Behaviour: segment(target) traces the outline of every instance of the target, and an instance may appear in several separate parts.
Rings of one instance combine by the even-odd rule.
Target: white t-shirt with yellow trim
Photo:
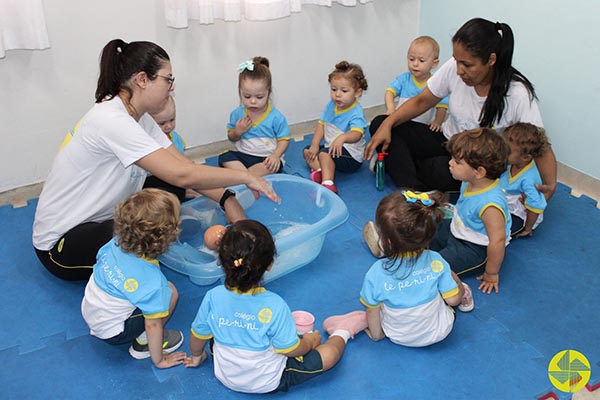
[[[35,248],[46,251],[51,249],[64,234],[76,226],[88,222],[102,222],[113,218],[114,210],[116,204],[142,188],[147,172],[134,163],[160,148],[167,148],[172,144],[150,115],[144,113],[139,122],[130,116],[120,98],[116,98],[96,104],[78,123],[75,131],[68,134],[72,136],[69,141],[65,140],[53,163],[38,202],[33,228],[33,244]]]

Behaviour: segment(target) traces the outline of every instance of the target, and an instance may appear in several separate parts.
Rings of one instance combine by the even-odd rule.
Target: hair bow
[[[408,190],[403,190],[402,193],[406,199],[406,201],[411,203],[415,203],[419,200],[423,205],[428,206],[430,206],[434,204],[434,200],[430,199],[428,194],[426,193],[420,193],[418,194]]]
[[[241,266],[243,262],[243,258],[239,258],[239,259],[234,260],[233,265],[234,263],[234,267],[239,267]]]
[[[238,67],[239,73],[241,73],[245,71],[246,69],[250,71],[253,71],[254,69],[254,64],[252,60],[248,60],[239,64]]]

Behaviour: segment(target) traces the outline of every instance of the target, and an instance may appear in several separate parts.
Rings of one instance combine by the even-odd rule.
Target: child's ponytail
[[[266,269],[273,263],[276,250],[274,241],[268,229],[258,221],[250,220],[242,220],[230,226],[223,236],[219,249],[219,261],[225,273],[225,285],[231,289],[236,289],[242,292],[247,292],[253,288],[259,286]]]
[[[264,81],[270,95],[272,91],[272,79],[269,60],[265,57],[257,56],[250,60],[245,61],[239,64],[238,68],[239,74],[238,87],[238,91],[240,91],[242,81],[246,79],[255,80],[262,80]]]
[[[383,198],[379,204],[376,213],[376,224],[380,230],[381,248],[389,261],[386,268],[394,273],[399,267],[393,267],[398,258],[407,259],[410,267],[426,249],[436,233],[437,225],[443,217],[443,212],[437,207],[443,200],[443,193],[437,192],[432,194],[413,192],[407,189],[397,191]]]
[[[331,82],[332,78],[337,75],[341,75],[353,82],[355,88],[357,89],[368,90],[368,84],[366,78],[362,69],[360,65],[348,62],[344,60],[336,64],[334,71],[330,73],[328,77],[328,81]]]

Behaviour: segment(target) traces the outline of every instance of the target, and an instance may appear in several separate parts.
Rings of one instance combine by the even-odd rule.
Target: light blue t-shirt
[[[357,101],[356,101],[349,107],[342,111],[338,110],[337,106],[333,101],[329,101],[318,123],[324,126],[324,131],[325,147],[329,148],[334,140],[340,135],[350,131],[356,131],[361,134],[361,138],[356,143],[344,143],[343,146],[357,162],[363,162],[363,154],[365,146],[364,132],[367,126],[367,124],[363,109]]]
[[[405,72],[394,79],[386,90],[392,93],[395,97],[399,97],[398,106],[422,92],[427,86],[427,81],[421,83],[417,82],[416,78],[409,72]],[[433,108],[414,118],[413,121],[428,124],[434,120],[435,116],[435,108],[448,108],[448,97],[446,96]]]
[[[183,154],[185,149],[185,142],[181,136],[176,131],[172,131],[169,136],[170,139],[173,145],[179,152]]]
[[[518,217],[524,221],[527,219],[527,210],[539,215],[531,229],[535,229],[543,220],[543,213],[547,205],[546,199],[542,193],[536,189],[536,184],[542,184],[541,176],[533,160],[513,177],[510,173],[511,167],[510,164],[507,169],[500,178],[500,184],[505,191],[509,209],[511,214]],[[525,203],[522,202],[522,195],[525,194]]]
[[[109,295],[117,299],[126,300],[141,310],[146,317],[154,318],[168,315],[172,291],[156,260],[151,261],[137,257],[133,254],[124,252],[116,244],[117,238],[113,238],[99,250],[93,272],[93,279],[98,288]]]
[[[287,121],[283,114],[269,104],[262,116],[256,121],[254,121],[250,129],[241,136],[240,140],[235,142],[236,149],[241,152],[247,154],[260,157],[266,157],[272,154],[276,147],[278,141],[283,140],[290,140],[291,135]],[[245,107],[241,106],[232,111],[230,115],[230,120],[227,126],[228,131],[235,129],[237,121],[247,116],[247,111]]]
[[[467,191],[468,187],[468,182],[461,183],[460,196],[454,210],[454,215],[451,222],[451,232],[456,238],[461,239],[484,246],[489,245],[489,238],[481,216],[488,207],[494,207],[501,211],[505,219],[505,232],[506,238],[505,245],[508,245],[510,238],[510,230],[512,222],[505,193],[500,184],[499,179],[497,179],[491,184],[482,190],[475,192]]]
[[[542,183],[541,177],[533,159],[532,161],[513,177],[510,172],[511,166],[509,165],[507,169],[500,178],[500,184],[508,196],[517,196],[521,199],[521,194],[525,194],[526,197],[524,207],[535,213],[540,214],[545,210],[547,203],[544,195],[534,186]],[[509,200],[509,207],[512,214],[514,211]],[[519,200],[518,204],[524,205]]]
[[[392,273],[385,269],[388,259],[380,259],[374,263],[365,276],[360,294],[360,301],[368,307],[376,307],[382,303],[391,308],[411,308],[430,302],[440,295],[445,298],[458,294],[457,285],[452,277],[449,265],[437,252],[430,250],[425,250],[411,268],[408,263],[410,259],[398,258],[390,269],[396,272]]]
[[[235,290],[230,290],[223,286],[219,286],[207,292],[192,324],[191,332],[196,338],[207,340],[214,337],[214,372],[218,380],[232,390],[249,393],[266,393],[275,390],[278,386],[288,358],[283,354],[294,350],[300,343],[291,311],[283,299],[276,294],[259,287],[247,293],[241,293]]]

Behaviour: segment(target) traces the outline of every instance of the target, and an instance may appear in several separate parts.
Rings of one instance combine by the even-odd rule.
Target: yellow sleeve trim
[[[277,141],[289,141],[291,138],[291,136],[287,136],[287,137],[278,138]]]
[[[441,294],[442,296],[442,298],[446,299],[457,295],[459,292],[459,290],[458,285],[457,287],[447,292]]]
[[[163,318],[169,315],[169,311],[168,310],[163,312],[152,314],[143,314],[145,319],[156,319]]]
[[[379,303],[376,305],[371,305],[367,303],[366,302],[363,298],[360,298],[360,302],[365,306],[372,309],[381,307],[381,303]]]
[[[319,119],[318,124],[323,125],[325,125],[324,121],[320,120]]]
[[[437,107],[435,108],[441,108],[448,109],[448,105],[446,104],[439,104],[435,106]]]
[[[358,132],[362,135],[364,135],[364,129],[357,127],[353,127],[355,128],[351,128],[350,131],[353,131]]]
[[[480,219],[482,215],[489,207],[493,207],[497,209],[501,212],[504,217],[505,223],[507,219],[506,213],[505,215],[504,210],[497,205],[493,203],[489,203],[483,207],[482,208],[479,214]]]
[[[544,210],[536,208],[534,208],[525,204],[525,208],[530,211],[537,214],[542,214]]]
[[[290,352],[296,349],[300,344],[300,340],[298,338],[298,340],[294,345],[284,349],[274,349],[275,352],[281,354],[289,353]]]
[[[202,340],[209,340],[213,338],[213,336],[212,334],[206,335],[201,335],[195,332],[193,328],[191,330],[191,334],[195,337]]]
[[[396,98],[397,94],[396,92],[393,88],[389,87],[386,90],[387,92],[391,92]]]

